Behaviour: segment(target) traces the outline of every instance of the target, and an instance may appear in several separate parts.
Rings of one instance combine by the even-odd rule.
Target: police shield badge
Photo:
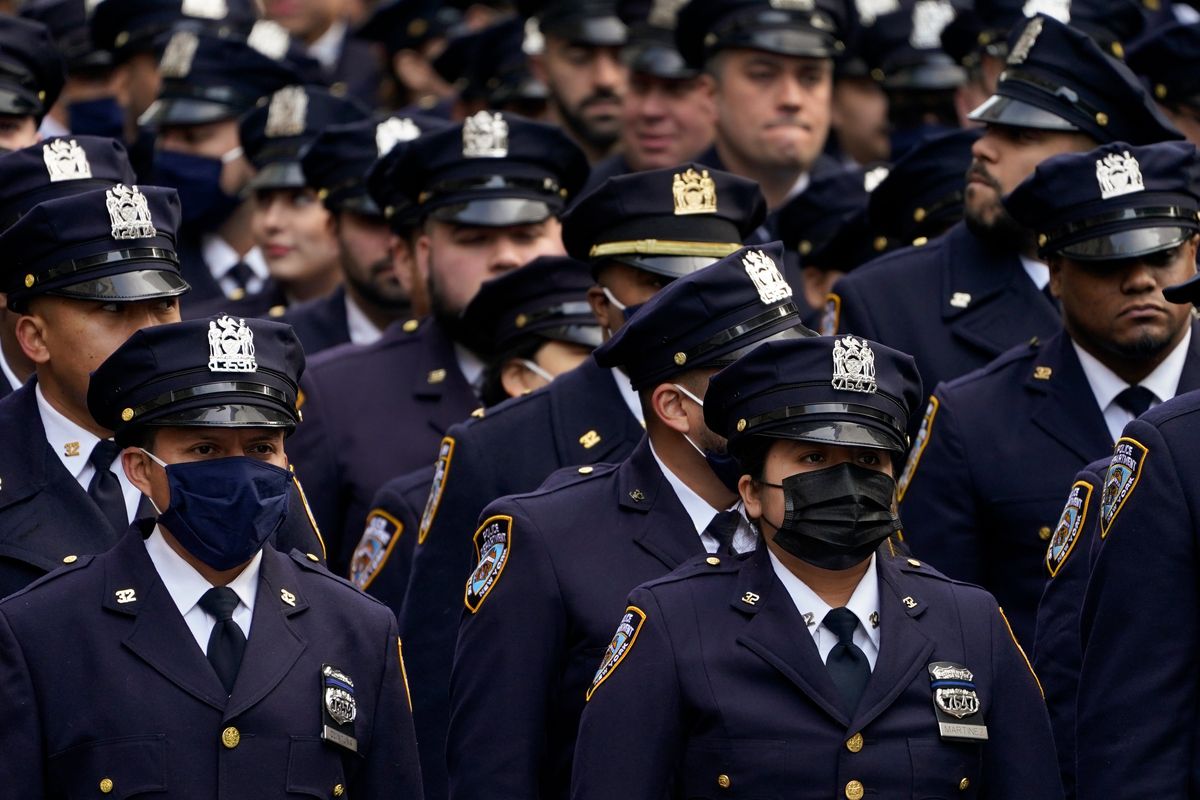
[[[930,676],[934,708],[938,720],[940,737],[947,741],[980,742],[988,739],[987,727],[983,723],[980,702],[973,679],[973,672],[961,665],[945,661],[930,663],[927,668]]]
[[[357,752],[357,741],[354,735],[354,723],[357,713],[354,683],[348,675],[332,665],[323,664],[321,670],[322,717],[323,723],[321,738],[353,752]]]
[[[505,515],[499,515],[486,519],[475,534],[474,540],[479,563],[467,580],[465,594],[465,605],[471,613],[476,613],[499,579],[507,563],[511,550],[512,518]]]
[[[1073,550],[1085,522],[1092,489],[1091,484],[1085,481],[1078,481],[1072,486],[1066,504],[1052,535],[1046,556],[1046,564],[1051,577],[1055,577]]]
[[[635,606],[629,606],[620,623],[614,636],[607,649],[599,667],[586,694],[586,700],[590,700],[595,691],[612,673],[632,648],[646,618],[645,612]]]
[[[363,534],[352,556],[350,568],[350,579],[360,590],[365,591],[371,584],[390,555],[403,530],[403,525],[393,516],[376,507],[368,516]]]
[[[1105,476],[1102,490],[1100,516],[1100,534],[1102,539],[1106,537],[1109,530],[1125,502],[1132,493],[1140,476],[1142,464],[1148,451],[1145,446],[1133,439],[1122,436],[1116,443],[1110,465]]]

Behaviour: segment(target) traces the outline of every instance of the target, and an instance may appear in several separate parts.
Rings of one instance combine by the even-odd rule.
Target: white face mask
[[[602,291],[609,303],[622,312],[626,310],[627,306],[618,300],[607,287],[601,286]]]
[[[223,164],[227,164],[239,158],[243,155],[244,151],[241,146],[237,146],[228,151],[220,156],[220,160]]]
[[[520,359],[518,362],[531,372],[542,378],[549,383],[553,381],[556,377],[540,366],[533,361],[528,359]]]
[[[681,393],[703,408],[705,403],[690,391],[681,385],[672,383],[672,387],[677,389]],[[686,441],[692,446],[701,457],[706,457],[705,451],[700,447],[686,434],[681,434]]]
[[[138,449],[165,470],[168,465],[152,453],[145,449],[139,447]],[[147,494],[144,495],[151,504],[157,514],[161,515],[162,511],[156,504],[151,496]]]

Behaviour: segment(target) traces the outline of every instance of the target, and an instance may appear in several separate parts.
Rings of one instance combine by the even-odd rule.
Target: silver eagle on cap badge
[[[877,390],[875,363],[875,356],[868,342],[851,336],[845,336],[835,342],[832,353],[834,365],[831,383],[834,389],[874,394]]]
[[[150,238],[157,235],[150,212],[147,199],[138,189],[136,185],[129,187],[119,183],[106,191],[106,204],[110,219],[112,239],[120,240]]]
[[[791,297],[793,293],[791,286],[786,282],[771,257],[761,250],[749,250],[742,259],[743,266],[754,285],[759,295],[760,301],[765,305],[776,303]]]
[[[1128,150],[1121,153],[1111,153],[1096,161],[1096,177],[1101,193],[1101,198],[1106,199],[1143,191],[1145,188],[1139,162]]]
[[[208,369],[214,372],[241,372],[252,373],[257,371],[253,332],[247,325],[244,319],[236,319],[224,313],[218,319],[210,321],[207,335],[209,350]]]
[[[505,158],[508,154],[508,124],[500,112],[492,112],[482,110],[464,120],[462,134],[463,144],[462,155],[468,158]]]
[[[43,145],[43,156],[50,182],[89,179],[93,177],[90,165],[85,150],[73,139],[58,139]]]

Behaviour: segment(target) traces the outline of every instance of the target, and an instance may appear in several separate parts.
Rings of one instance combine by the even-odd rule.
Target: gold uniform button
[[[592,474],[594,468],[590,466],[584,466],[578,468],[578,474],[587,475]]]
[[[338,784],[333,787],[333,797],[339,797],[343,796],[345,792],[345,788],[342,784]]]
[[[110,778],[105,777],[99,781],[99,789],[101,793],[106,794],[113,792],[114,784]]]
[[[1052,533],[1050,527],[1046,526],[1041,526],[1043,527],[1039,528],[1038,535],[1041,540],[1045,541],[1050,539]]]
[[[959,783],[959,790],[964,791],[968,789],[970,785],[970,780],[964,776]]]
[[[861,800],[865,793],[863,784],[857,780],[850,780],[845,787],[845,795],[848,800]]]
[[[420,324],[418,320],[414,319],[410,319],[403,323],[402,328],[403,331],[409,333],[416,331]]]
[[[287,311],[286,306],[282,305],[274,305],[268,309],[268,316],[272,318],[277,318],[282,316]]]
[[[706,559],[706,563],[713,566],[717,566],[721,563],[719,557],[711,556]]]
[[[717,778],[717,783],[720,788],[724,789],[728,789],[731,785],[731,781],[730,777],[726,774],[720,774]]]
[[[78,560],[78,556],[74,555],[67,555],[62,559],[62,563],[66,564],[70,564],[74,563]]]
[[[858,753],[863,749],[864,743],[864,738],[860,732],[855,734],[846,741],[846,748],[852,753]]]
[[[320,561],[319,557],[312,553],[309,553],[305,556],[311,561],[316,562]]]
[[[221,738],[222,744],[228,749],[234,749],[240,744],[240,733],[236,727],[231,726],[226,728],[222,731]]]
[[[232,290],[229,295],[229,299],[235,301],[239,301],[245,298],[246,294],[246,290],[240,287],[237,287]]]
[[[921,567],[921,562],[914,558],[908,558],[907,563],[911,566],[917,568]]]

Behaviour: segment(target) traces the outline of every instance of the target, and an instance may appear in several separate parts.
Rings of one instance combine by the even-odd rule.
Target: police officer
[[[305,54],[319,64],[319,83],[329,86],[338,96],[346,96],[373,107],[378,101],[378,94],[383,75],[376,51],[370,44],[352,35],[347,7],[335,0],[266,0],[262,5],[263,15],[281,26],[303,46]]]
[[[750,557],[704,556],[634,590],[587,693],[574,762],[572,798],[719,796],[723,793],[821,799],[833,796],[1044,798],[1062,797],[1050,729],[1036,680],[993,598],[981,589],[949,580],[924,562],[897,554],[890,537],[900,525],[893,512],[895,466],[905,451],[907,419],[920,401],[920,381],[912,358],[868,340],[846,335],[764,343],[714,377],[706,394],[705,417],[711,430],[725,436],[742,472],[738,486],[747,514],[759,527],[763,544]]]
[[[419,112],[434,114],[448,121],[454,89],[444,81],[433,67],[432,62],[446,47],[448,33],[461,23],[461,11],[450,5],[445,5],[438,0],[386,0],[377,4],[355,33],[360,39],[379,44],[386,55],[388,70],[398,89],[385,107],[397,108],[404,114]]]
[[[65,63],[45,25],[34,20],[5,15],[0,20],[0,57],[5,65],[0,80],[0,150],[5,152],[34,144],[40,139],[38,129],[43,119],[57,99],[65,83]]]
[[[428,793],[439,791],[433,769],[444,775],[448,680],[461,608],[463,583],[477,562],[471,538],[485,505],[500,496],[531,491],[561,467],[624,459],[644,434],[641,403],[622,372],[587,361],[579,368],[555,380],[547,389],[513,400],[449,430],[441,442],[433,481],[417,509],[400,508],[392,515],[400,520],[414,513],[419,520],[412,572],[399,613],[402,633],[411,646],[410,672],[415,686],[414,716]],[[623,325],[627,315],[674,279],[711,264],[742,247],[739,242],[761,223],[765,210],[761,195],[753,182],[695,164],[613,177],[575,204],[564,223],[564,240],[571,255],[591,263],[596,284],[588,292],[589,303],[600,326],[611,334]],[[397,496],[385,487],[371,507],[388,510]]]
[[[1045,340],[1061,327],[1054,301],[1041,291],[1048,282],[1047,266],[1035,259],[1033,236],[1005,214],[999,199],[1030,174],[1037,163],[1052,154],[1087,151],[1104,142],[1125,141],[1138,145],[1179,138],[1128,69],[1108,56],[1087,36],[1044,15],[1034,17],[1014,33],[1005,73],[996,94],[971,114],[973,119],[987,124],[986,134],[973,145],[974,161],[968,173],[965,194],[965,221],[931,244],[900,250],[839,281],[829,298],[827,312],[838,330],[863,335],[913,354],[929,387],[984,365],[1004,351],[1036,335]]]
[[[414,277],[410,236],[398,237],[395,242],[384,211],[367,190],[367,176],[377,158],[388,155],[396,145],[413,140],[429,129],[428,117],[408,115],[329,126],[303,151],[302,166],[307,186],[313,190],[331,216],[333,232],[336,237],[343,282],[331,295],[290,307],[281,320],[292,325],[309,355],[342,343],[369,344],[378,340],[389,323],[419,316],[413,302]]]
[[[418,261],[428,279],[434,319],[393,325],[379,342],[352,351],[335,350],[315,359],[302,387],[304,419],[293,442],[293,456],[300,477],[309,488],[322,531],[331,539],[335,571],[344,571],[374,494],[386,480],[430,463],[446,430],[476,409],[484,362],[464,344],[460,314],[485,278],[520,267],[538,255],[562,255],[559,214],[585,181],[587,169],[582,153],[557,129],[498,112],[482,112],[459,125],[418,138],[403,150],[393,171],[410,203],[419,208],[422,229],[416,241]]]
[[[451,679],[451,722],[448,741],[451,797],[566,797],[569,790],[571,757],[586,687],[628,591],[639,583],[664,574],[698,553],[751,551],[758,539],[739,508],[723,440],[703,425],[703,396],[710,375],[759,341],[812,333],[800,326],[799,309],[780,269],[782,247],[777,243],[762,249],[745,248],[664,288],[594,355],[599,364],[622,366],[646,411],[647,435],[620,465],[564,469],[533,493],[498,499],[484,510],[475,540],[480,563],[466,582],[464,614]],[[504,692],[494,692],[486,665],[506,671]]]
[[[504,111],[547,122],[548,90],[542,81],[534,77],[528,65],[528,57],[523,48],[526,37],[526,22],[516,15],[510,15],[480,30],[467,29],[449,39],[444,51],[433,61],[433,68],[457,91],[451,112],[453,119],[461,119],[485,109]]]
[[[141,330],[98,367],[88,389],[88,409],[101,424],[115,432],[127,478],[161,513],[99,556],[83,556],[0,605],[0,693],[8,710],[0,739],[7,753],[0,770],[6,789],[31,798],[162,792],[174,798],[204,798],[232,794],[262,797],[294,792],[320,797],[420,798],[420,779],[395,620],[386,609],[344,584],[300,550],[286,555],[264,545],[287,513],[289,477],[283,439],[297,421],[297,382],[305,362],[299,343],[286,325],[224,316]]]
[[[1188,24],[1176,23],[1155,30],[1143,38],[1128,52],[1128,63],[1131,69],[1143,79],[1166,116],[1194,144],[1200,147],[1200,21]]]
[[[1108,452],[1126,423],[1153,405],[1200,386],[1200,337],[1189,307],[1167,303],[1161,291],[1194,275],[1200,228],[1200,157],[1189,142],[1136,147],[1117,142],[1089,152],[1049,158],[1006,199],[1006,208],[1018,223],[1038,232],[1039,256],[1049,261],[1052,291],[1061,303],[1065,330],[1045,340],[1018,346],[982,370],[942,385],[935,391],[899,486],[907,540],[914,552],[957,579],[978,583],[994,593],[1011,617],[1018,640],[1032,646],[1036,609],[1047,574],[1057,572],[1060,558],[1044,558],[1069,480],[1082,466]],[[988,452],[984,470],[976,454]]]

